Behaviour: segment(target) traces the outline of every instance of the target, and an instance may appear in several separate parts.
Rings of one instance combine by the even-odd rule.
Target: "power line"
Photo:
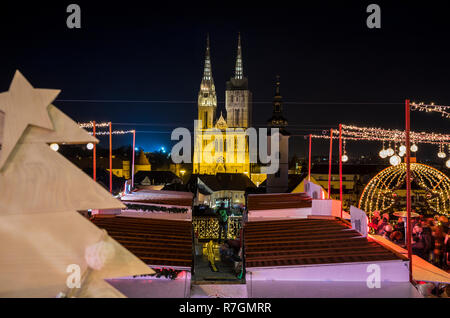
[[[92,103],[154,103],[181,104],[197,104],[198,101],[172,100],[126,100],[112,99],[108,100],[98,99],[57,99],[56,102],[72,102],[79,103],[77,102]],[[294,105],[403,105],[403,103],[397,102],[319,102],[297,101],[284,101],[283,104]],[[272,104],[274,101],[253,101],[252,104]],[[217,104],[225,104],[225,101],[218,101]]]

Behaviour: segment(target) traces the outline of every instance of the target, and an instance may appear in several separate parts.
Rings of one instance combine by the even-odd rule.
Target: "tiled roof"
[[[289,266],[320,264],[380,261],[403,259],[405,258],[385,248],[376,242],[363,237],[346,222],[340,219],[293,219],[289,220],[252,222],[244,224],[246,267],[266,267]]]
[[[192,264],[192,229],[191,222],[143,218],[119,217],[96,217],[91,221],[100,228],[107,230],[108,234],[145,263],[149,265],[190,267]]]
[[[302,208],[307,208],[312,206],[311,198],[304,193],[278,193],[274,194],[248,194],[247,206],[249,211],[256,210],[274,210],[279,209]]]

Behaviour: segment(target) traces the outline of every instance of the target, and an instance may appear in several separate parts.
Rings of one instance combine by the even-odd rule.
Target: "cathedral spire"
[[[210,48],[209,33],[207,36],[206,50],[205,57],[204,69],[203,80],[208,81],[213,81],[212,76],[211,63]]]
[[[241,39],[240,33],[239,31],[238,38],[238,44],[236,61],[235,72],[235,79],[243,79],[243,65],[242,58]]]

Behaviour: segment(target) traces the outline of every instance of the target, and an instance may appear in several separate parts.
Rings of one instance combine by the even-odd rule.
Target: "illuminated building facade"
[[[244,77],[243,70],[241,42],[239,34],[235,71],[234,76],[226,84],[225,104],[226,119],[221,112],[219,118],[216,117],[217,103],[217,97],[212,72],[210,49],[208,36],[206,51],[203,77],[201,82],[198,100],[198,119],[202,123],[195,128],[195,135],[193,169],[194,174],[237,173],[250,174],[250,167],[248,139],[244,131],[251,126],[252,110],[252,95],[248,88],[248,80]]]

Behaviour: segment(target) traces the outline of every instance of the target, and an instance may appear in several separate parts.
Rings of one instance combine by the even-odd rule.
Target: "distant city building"
[[[140,151],[139,155],[135,163],[135,168],[134,170],[135,176],[138,172],[143,171],[151,171],[151,165],[147,157],[143,151]]]

